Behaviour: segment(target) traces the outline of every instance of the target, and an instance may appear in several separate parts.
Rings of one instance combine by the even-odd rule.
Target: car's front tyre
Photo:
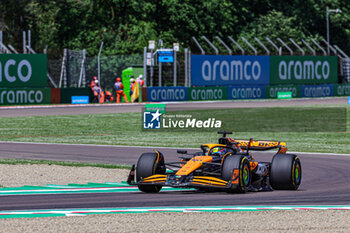
[[[248,158],[243,155],[229,155],[231,156],[226,156],[223,162],[222,167],[222,178],[227,181],[231,182],[232,184],[231,188],[228,189],[227,192],[232,193],[245,193],[248,189],[251,183],[251,177],[250,164],[248,160]]]
[[[136,181],[138,182],[147,177],[151,176],[155,174],[165,174],[166,169],[165,168],[163,155],[159,152],[155,153],[143,153],[138,160],[136,170]],[[161,185],[148,185],[138,184],[138,186],[139,190],[148,193],[155,193],[160,191],[162,187]]]

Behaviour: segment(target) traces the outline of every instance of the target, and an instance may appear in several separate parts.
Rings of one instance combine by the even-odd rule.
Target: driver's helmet
[[[220,156],[226,154],[226,148],[224,147],[214,147],[211,152],[212,155],[218,155]]]
[[[218,147],[214,147],[212,150],[213,155],[214,153],[218,153],[219,149]]]

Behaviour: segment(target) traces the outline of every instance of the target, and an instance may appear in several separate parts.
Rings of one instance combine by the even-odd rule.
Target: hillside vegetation
[[[173,42],[179,42],[181,49],[187,47],[192,49],[193,53],[197,52],[191,36],[199,37],[204,35],[217,44],[221,49],[222,53],[226,52],[214,38],[218,35],[229,44],[228,35],[244,44],[240,38],[244,36],[257,47],[261,47],[253,40],[255,36],[265,41],[266,36],[276,40],[277,36],[287,42],[290,37],[301,43],[301,39],[306,38],[307,42],[312,38],[319,41],[326,36],[326,7],[333,9],[341,9],[343,13],[330,12],[330,27],[331,43],[336,44],[350,55],[350,6],[349,1],[335,0],[244,0],[237,1],[221,0],[97,0],[1,0],[0,5],[0,30],[2,30],[5,44],[11,44],[20,51],[22,47],[22,30],[32,30],[32,47],[38,51],[42,51],[47,44],[49,53],[61,55],[62,48],[77,49],[87,49],[88,56],[93,56],[97,54],[101,41],[105,42],[104,55],[142,53],[149,40],[163,39],[165,47],[172,47]],[[235,53],[241,52],[236,48]],[[262,48],[260,53],[265,52]]]

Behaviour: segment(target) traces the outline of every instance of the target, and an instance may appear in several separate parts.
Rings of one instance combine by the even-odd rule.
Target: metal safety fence
[[[64,55],[61,61],[61,70],[59,76],[59,78],[54,80],[58,81],[59,87],[87,87],[92,80],[94,76],[98,76],[98,57],[86,57],[84,50],[82,51],[69,50],[65,50]],[[112,89],[115,81],[116,77],[121,77],[123,70],[129,67],[139,66],[143,66],[143,55],[137,54],[132,55],[101,56],[100,61],[100,84],[103,88],[108,89]],[[55,76],[57,77],[57,61],[53,61],[48,64],[50,70],[55,70]]]
[[[345,82],[350,83],[350,58],[345,58],[343,59],[342,60],[342,68],[343,82]]]

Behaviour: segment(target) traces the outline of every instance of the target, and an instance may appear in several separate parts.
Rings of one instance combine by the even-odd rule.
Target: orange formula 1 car
[[[272,141],[236,140],[225,136],[232,132],[217,132],[224,135],[219,139],[218,144],[205,144],[201,145],[201,152],[197,152],[193,154],[189,154],[184,150],[178,150],[177,152],[183,155],[180,162],[165,163],[164,158],[161,152],[157,151],[150,153],[143,153],[138,160],[136,168],[134,164],[131,170],[128,179],[128,184],[136,184],[141,191],[149,193],[159,192],[163,186],[183,188],[194,188],[205,191],[214,190],[222,190],[230,193],[237,192],[242,193],[248,191],[291,190],[297,190],[301,182],[302,171],[300,160],[295,154],[287,154],[286,142]],[[252,150],[269,150],[272,149],[278,149],[271,162],[256,162],[251,153]],[[136,183],[134,175],[136,169]]]

